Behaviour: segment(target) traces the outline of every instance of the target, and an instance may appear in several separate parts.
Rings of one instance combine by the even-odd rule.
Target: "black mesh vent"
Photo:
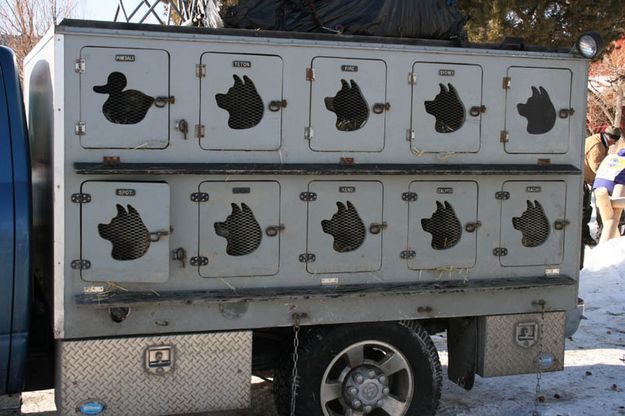
[[[431,247],[436,250],[441,250],[448,249],[455,246],[460,241],[462,234],[462,226],[454,211],[453,207],[446,201],[442,203],[438,201],[436,203],[437,209],[430,218],[421,219],[421,223],[423,230],[433,235],[432,236]]]
[[[357,211],[351,202],[347,201],[347,206],[341,202],[337,202],[338,211],[334,214],[330,220],[323,220],[321,224],[324,232],[331,235],[334,239],[333,246],[334,250],[341,253],[350,252],[359,248],[364,242],[366,234],[366,229],[364,224]]]
[[[112,250],[112,254],[113,259],[122,261],[129,260],[134,260],[140,258],[146,253],[149,248],[150,244],[149,232],[136,209],[130,205],[127,205],[127,210],[121,205],[117,203],[117,215],[111,220],[109,224],[98,224],[99,236],[111,242],[113,246]]]
[[[248,76],[243,76],[243,81],[238,75],[233,75],[234,81],[234,85],[230,88],[226,94],[217,94],[215,97],[218,106],[229,112],[228,126],[232,129],[239,130],[252,128],[258,125],[262,120],[264,113],[264,104],[252,80]]]
[[[108,77],[107,84],[93,87],[94,92],[102,94],[109,94],[109,98],[103,103],[102,111],[107,120],[113,123],[126,125],[139,123],[144,119],[148,111],[154,102],[154,98],[145,94],[140,91],[131,89],[123,91],[127,84],[126,76],[122,73],[118,72],[112,72]]]
[[[541,85],[538,89],[532,85],[532,94],[526,103],[521,103],[517,105],[517,109],[520,115],[527,119],[527,132],[530,134],[543,134],[548,132],[553,129],[556,121],[556,111],[547,91]]]
[[[226,254],[233,256],[243,256],[254,252],[260,245],[262,237],[262,233],[261,228],[252,211],[245,203],[242,203],[240,208],[237,204],[231,203],[232,212],[227,218],[225,222],[216,222],[214,225],[215,231],[217,235],[226,239],[227,243]]]
[[[463,125],[466,119],[466,113],[465,108],[454,86],[450,82],[447,87],[443,84],[439,84],[440,88],[439,94],[431,101],[425,101],[425,106],[426,112],[434,116],[436,120],[435,123],[435,130],[439,133],[450,133],[459,130]]]
[[[547,239],[550,233],[550,225],[542,206],[538,201],[530,202],[532,201],[527,200],[527,209],[521,216],[512,218],[512,222],[515,229],[521,231],[522,235],[522,245],[525,247],[537,247],[544,243]]]
[[[369,115],[369,107],[357,83],[353,80],[350,81],[351,85],[344,79],[341,80],[342,87],[338,92],[335,97],[326,97],[325,102],[326,108],[330,111],[335,113],[337,117],[336,128],[341,131],[354,131],[363,127],[367,122]]]

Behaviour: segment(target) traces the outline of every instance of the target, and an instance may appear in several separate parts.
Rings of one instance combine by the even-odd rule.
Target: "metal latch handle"
[[[160,96],[155,98],[154,105],[158,108],[162,108],[166,106],[168,104],[175,104],[175,96]]]
[[[369,231],[370,233],[375,235],[380,233],[380,232],[388,227],[387,223],[385,222],[381,222],[383,223],[374,223],[370,224]]]
[[[276,225],[268,226],[265,231],[266,235],[269,237],[274,237],[278,235],[279,233],[285,229],[285,226],[282,224],[278,225]]]
[[[277,112],[281,110],[282,108],[286,108],[288,103],[287,104],[287,100],[274,100],[269,102],[268,109],[273,112]]]
[[[476,231],[482,225],[480,221],[475,221],[477,222],[470,222],[465,225],[465,229],[468,233],[472,233]]]
[[[161,237],[168,236],[169,236],[170,232],[168,231],[157,231],[153,232],[150,232],[149,234],[149,238],[150,242],[156,242],[160,241]]]
[[[375,103],[373,106],[372,111],[376,114],[381,114],[385,112],[385,111],[389,111],[391,107],[390,103],[386,102],[387,103]]]
[[[471,116],[476,117],[477,117],[481,114],[485,113],[486,111],[486,106],[482,105],[480,106],[475,106],[471,107],[469,112]]]
[[[571,116],[575,113],[575,110],[573,108],[570,108],[566,109],[561,109],[559,112],[559,117],[563,119],[565,119]]]

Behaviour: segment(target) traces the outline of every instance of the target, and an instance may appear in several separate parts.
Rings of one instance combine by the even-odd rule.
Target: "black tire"
[[[390,355],[400,353],[406,368],[388,375],[388,386],[391,390],[384,400],[392,400],[396,386],[403,386],[402,391],[406,392],[406,381],[397,381],[393,378],[400,377],[405,380],[409,377],[412,381],[410,395],[404,394],[404,406],[402,410],[389,413],[382,408],[373,408],[370,415],[415,416],[434,415],[439,404],[442,382],[442,369],[436,349],[427,331],[415,321],[351,324],[311,330],[302,341],[299,349],[298,370],[298,385],[296,399],[296,416],[305,416],[344,415],[349,407],[344,393],[339,399],[326,403],[332,408],[332,412],[323,413],[321,383],[330,378],[329,368],[345,366],[349,369],[349,359],[344,362],[342,352],[363,345],[364,355],[371,354],[367,349],[369,345],[373,345],[372,353],[377,354],[376,345],[390,346]],[[292,360],[290,355],[276,371],[274,379],[274,397],[278,414],[282,416],[290,416],[292,369]],[[353,377],[346,376],[341,383],[341,390],[345,391],[347,383],[353,383]],[[375,366],[376,359],[364,359],[364,366]],[[354,371],[363,366],[354,366],[348,374]]]

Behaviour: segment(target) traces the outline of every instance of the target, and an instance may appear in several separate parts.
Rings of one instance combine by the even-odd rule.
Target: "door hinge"
[[[195,127],[195,134],[196,138],[200,139],[205,137],[205,126],[202,124],[196,124]]]
[[[208,202],[209,200],[209,194],[204,192],[195,192],[197,193],[192,193],[190,197],[191,201],[200,203],[201,202]]]
[[[415,130],[413,129],[407,129],[406,134],[406,141],[411,142],[415,140]]]
[[[72,260],[70,265],[72,269],[79,270],[83,270],[90,269],[91,267],[91,262],[88,260],[82,259],[78,259],[76,260]]]
[[[78,73],[84,73],[86,68],[86,63],[85,59],[80,58],[75,60],[75,72]]]
[[[402,200],[406,202],[412,202],[417,201],[418,197],[417,193],[413,192],[405,192],[403,193],[402,194]]]
[[[312,127],[305,127],[305,140],[309,140],[310,142],[314,136],[314,131]]]
[[[202,64],[196,64],[196,77],[198,78],[202,78],[206,77],[206,65]]]
[[[416,85],[417,81],[417,74],[413,72],[412,72],[408,74],[408,83],[411,85]]]
[[[303,263],[311,263],[316,261],[316,255],[311,253],[305,253],[299,255],[299,261]]]
[[[80,121],[75,124],[75,135],[81,136],[86,134],[86,123],[82,121]]]
[[[190,265],[193,266],[197,266],[199,267],[206,266],[210,263],[207,257],[199,256],[195,256],[197,257],[191,257],[190,261]]]
[[[316,72],[314,68],[306,68],[306,80],[311,82],[316,80]]]
[[[502,88],[505,89],[510,89],[511,83],[511,77],[503,77],[502,84]]]
[[[493,255],[497,257],[500,257],[507,256],[508,252],[507,248],[499,247],[494,249],[493,250]]]
[[[312,201],[316,201],[317,199],[317,194],[313,192],[301,192],[299,196],[301,201],[309,202]]]
[[[90,203],[92,199],[91,195],[87,193],[75,193],[71,195],[71,201],[74,203],[84,204],[85,203]]]
[[[400,253],[400,258],[404,260],[407,260],[412,259],[416,257],[416,252],[413,250],[406,250],[401,252]]]
[[[509,141],[509,136],[508,131],[502,130],[500,133],[500,142],[503,143],[508,143]]]
[[[499,191],[495,193],[495,199],[500,200],[506,200],[510,199],[510,193],[507,191]]]

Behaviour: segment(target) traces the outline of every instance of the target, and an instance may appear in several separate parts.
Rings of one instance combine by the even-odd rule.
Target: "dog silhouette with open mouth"
[[[237,75],[233,75],[234,81],[234,85],[228,90],[226,94],[218,94],[215,96],[218,107],[226,110],[229,114],[228,126],[232,129],[238,130],[249,129],[258,125],[262,120],[264,113],[264,106],[263,101],[256,88],[252,80],[246,75],[242,79]]]
[[[521,103],[517,105],[517,109],[520,115],[527,119],[527,131],[529,134],[536,135],[544,134],[553,129],[556,121],[556,110],[551,100],[547,91],[541,86],[538,88],[531,86],[532,94],[526,103]]]
[[[122,72],[112,72],[108,77],[106,85],[93,86],[93,91],[100,94],[109,94],[109,98],[103,103],[102,111],[108,121],[112,123],[125,125],[136,124],[142,121],[156,99],[137,90],[123,90],[127,85],[127,78]]]

